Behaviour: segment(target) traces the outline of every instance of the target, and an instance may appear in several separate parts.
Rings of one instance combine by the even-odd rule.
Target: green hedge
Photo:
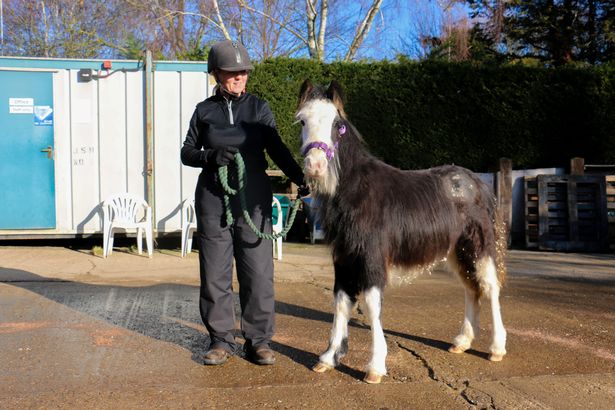
[[[351,121],[363,135],[372,153],[388,163],[404,169],[414,169],[453,163],[478,171],[494,170],[500,157],[511,158],[515,168],[567,166],[571,157],[584,157],[588,164],[615,164],[615,67],[542,69],[517,66],[498,67],[448,63],[387,62],[322,64],[310,60],[288,59],[275,59],[258,64],[251,76],[248,90],[268,100],[274,112],[281,135],[298,158],[299,128],[294,119],[300,85],[306,77],[317,83],[325,84],[336,78],[344,87],[346,94],[346,110]]]

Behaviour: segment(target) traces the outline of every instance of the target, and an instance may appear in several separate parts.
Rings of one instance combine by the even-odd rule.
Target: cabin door
[[[54,164],[53,74],[49,72],[11,71],[0,71],[0,229],[43,229],[56,228]]]

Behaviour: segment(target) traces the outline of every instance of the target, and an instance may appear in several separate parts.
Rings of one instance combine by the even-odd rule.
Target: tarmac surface
[[[461,283],[448,271],[438,269],[385,292],[382,319],[389,351],[387,363],[389,373],[378,386],[361,382],[370,351],[370,333],[360,307],[354,314],[349,327],[349,352],[339,367],[322,375],[309,370],[326,347],[331,327],[333,273],[329,250],[323,245],[284,243],[283,261],[275,261],[277,330],[273,345],[277,360],[274,366],[257,366],[237,355],[221,366],[212,367],[201,364],[210,340],[198,314],[198,259],[195,252],[181,259],[178,251],[158,250],[151,259],[118,249],[105,260],[88,249],[76,250],[62,247],[0,246],[0,409],[43,408],[299,408],[450,409],[483,408],[524,409],[613,409],[615,400],[615,254],[592,255],[510,251],[508,258],[509,277],[501,296],[503,319],[508,332],[507,355],[499,364],[487,361],[491,322],[487,301],[482,305],[481,334],[470,351],[460,355],[447,352],[452,337],[457,334],[463,317],[464,300]]]

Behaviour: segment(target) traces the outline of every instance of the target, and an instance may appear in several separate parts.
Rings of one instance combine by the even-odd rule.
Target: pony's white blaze
[[[334,144],[331,134],[333,124],[338,114],[336,107],[332,104],[330,100],[322,99],[318,99],[309,102],[303,106],[296,116],[298,120],[302,121],[302,150],[310,144],[316,142],[321,142],[332,148]],[[304,165],[304,169],[306,176],[323,185],[327,179],[328,165],[328,161],[325,153],[321,150],[316,148],[312,148],[305,154]]]

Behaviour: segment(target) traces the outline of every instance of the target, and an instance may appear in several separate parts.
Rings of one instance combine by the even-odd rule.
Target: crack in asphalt
[[[436,375],[433,367],[428,364],[427,360],[418,353],[412,349],[405,346],[399,341],[394,341],[397,347],[410,353],[414,357],[420,361],[425,369],[427,369],[429,378],[435,381],[440,381]]]
[[[313,286],[322,290],[331,291],[334,289],[330,287],[325,285],[320,284],[313,280],[306,282],[306,284]]]
[[[402,350],[406,351],[422,363],[423,367],[427,370],[429,378],[434,381],[441,384],[460,397],[468,404],[474,407],[478,405],[478,402],[469,397],[467,391],[471,384],[467,380],[463,381],[463,389],[457,386],[453,383],[445,380],[437,375],[435,370],[421,354],[414,350],[404,345],[398,341],[393,342]],[[491,402],[490,408],[496,409],[493,397],[485,393],[489,398]]]
[[[478,401],[469,396],[468,391],[470,384],[468,380],[462,381],[463,388],[459,387],[452,382],[447,381],[441,378],[437,375],[435,370],[421,354],[413,349],[403,345],[402,343],[396,340],[391,340],[389,336],[385,334],[385,339],[389,340],[396,344],[400,349],[409,353],[419,361],[427,371],[429,379],[445,386],[448,390],[461,398],[470,406],[474,408],[480,405]],[[489,397],[490,403],[487,408],[493,409],[497,408],[493,397],[485,392],[479,391]],[[308,284],[324,290],[333,290],[326,286],[310,281]],[[409,378],[401,377],[395,377],[394,380],[403,383],[407,382]],[[364,320],[355,320],[361,325],[369,329],[369,325]],[[359,304],[356,307],[358,315],[362,315],[363,313]]]
[[[88,260],[88,262],[92,265],[90,269],[84,274],[86,275],[91,274],[98,266],[92,260]]]

